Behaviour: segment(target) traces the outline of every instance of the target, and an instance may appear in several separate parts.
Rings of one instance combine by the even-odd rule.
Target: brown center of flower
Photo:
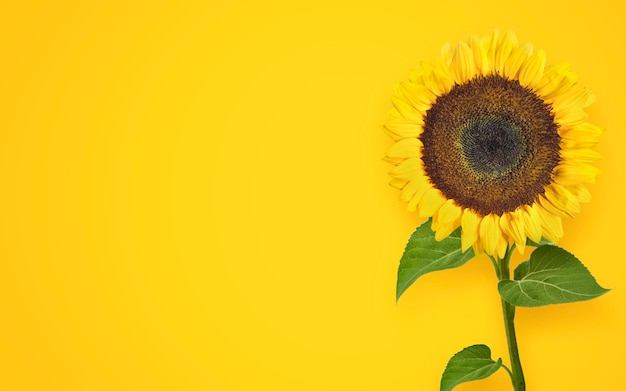
[[[560,160],[560,138],[551,108],[529,88],[522,87],[517,80],[509,80],[497,74],[477,77],[461,85],[455,85],[450,92],[439,97],[426,114],[424,130],[420,138],[424,146],[422,158],[426,173],[435,187],[441,191],[447,199],[453,199],[459,206],[471,209],[483,216],[493,213],[500,214],[511,211],[522,205],[531,205],[539,194],[544,193],[545,186],[551,183],[551,173]]]

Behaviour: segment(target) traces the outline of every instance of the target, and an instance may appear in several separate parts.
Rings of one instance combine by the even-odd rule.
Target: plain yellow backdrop
[[[436,390],[448,357],[465,346],[483,342],[508,363],[495,277],[487,259],[476,259],[459,269],[424,276],[395,304],[395,279],[399,256],[418,219],[398,200],[398,192],[387,185],[389,166],[380,159],[391,142],[382,132],[394,82],[405,79],[420,60],[433,60],[443,43],[494,30],[515,29],[520,40],[546,50],[549,63],[568,61],[598,99],[589,110],[590,120],[606,129],[600,145],[602,174],[591,188],[593,199],[574,220],[566,221],[562,246],[577,255],[610,293],[594,301],[518,311],[517,322],[521,354],[529,391],[564,390],[614,390],[623,388],[626,263],[623,258],[625,207],[626,88],[623,13],[608,1],[305,1],[95,1],[1,2],[0,15],[0,390]],[[511,389],[507,376],[502,370],[488,380],[458,386],[458,391]]]

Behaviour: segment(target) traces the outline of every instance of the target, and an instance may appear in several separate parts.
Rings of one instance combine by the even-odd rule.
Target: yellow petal
[[[417,120],[413,119],[401,118],[392,118],[384,125],[384,129],[389,136],[393,139],[397,141],[406,138],[416,138],[420,136],[423,130],[423,122],[421,119]]]
[[[453,47],[450,43],[446,43],[442,46],[441,51],[441,57],[445,63],[449,65],[452,59],[454,51]]]
[[[391,108],[388,112],[387,114],[389,119],[399,119],[403,118],[401,114],[399,113],[397,109],[393,108]]]
[[[421,217],[426,217],[433,216],[436,211],[442,206],[445,200],[437,189],[430,187],[424,194],[417,208],[418,216]]]
[[[399,179],[393,178],[389,183],[389,185],[397,189],[401,190],[407,185],[408,181],[403,179]]]
[[[567,132],[564,132],[563,136],[567,136],[571,133],[576,133],[577,138],[598,138],[603,133],[603,129],[597,126],[590,123],[584,123],[574,127],[568,128]]]
[[[412,106],[403,98],[396,96],[392,96],[391,100],[393,105],[398,111],[402,117],[416,121],[422,120],[423,114]]]
[[[576,185],[565,186],[578,200],[578,201],[583,203],[587,203],[591,201],[591,195],[589,191],[584,185],[580,184]]]
[[[424,176],[423,165],[421,159],[417,157],[413,157],[405,160],[393,168],[390,174],[393,178],[400,179],[413,180]]]
[[[464,209],[462,217],[462,229],[461,233],[462,251],[464,252],[470,247],[474,245],[478,238],[478,229],[480,221],[480,217],[473,212],[472,210],[468,209]]]
[[[601,159],[601,155],[597,152],[593,150],[585,148],[578,148],[574,149],[562,149],[560,153],[562,158],[566,160],[571,160],[583,162],[593,162],[597,161]]]
[[[572,108],[568,109],[564,109],[559,111],[555,111],[555,122],[560,125],[571,126],[581,124],[587,121],[588,117],[587,113],[581,109]]]
[[[431,76],[438,89],[440,93],[438,96],[448,93],[454,85],[454,81],[451,72],[450,66],[441,61],[435,62],[435,67]]]
[[[447,224],[453,222],[461,217],[461,209],[455,204],[453,200],[449,199],[442,205],[438,212],[437,216],[437,220],[442,224]]]
[[[561,217],[554,215],[540,206],[536,208],[539,213],[541,220],[541,224],[544,237],[550,241],[556,243],[563,235],[563,230]]]
[[[474,254],[478,256],[478,255],[482,255],[484,251],[484,246],[481,240],[479,240],[472,246],[473,248]]]
[[[535,242],[539,242],[542,236],[541,219],[537,209],[538,205],[535,203],[531,206],[526,205],[522,207],[522,216],[524,219],[524,228],[525,232],[530,239]]]
[[[570,70],[570,64],[566,63],[561,63],[557,64],[553,64],[546,67],[542,77],[536,84],[534,88],[537,92],[541,93],[542,96],[555,90],[559,86]]]
[[[403,159],[414,157],[421,157],[422,153],[421,154],[422,143],[419,139],[415,138],[407,138],[398,141],[391,146],[386,153],[386,157],[392,160]]]
[[[540,203],[547,210],[556,215],[563,217],[573,217],[573,213],[576,213],[580,212],[580,206],[576,197],[564,187],[557,184],[553,184],[546,186],[544,195],[539,197]],[[547,203],[543,201],[544,199],[548,201]]]
[[[480,237],[484,246],[486,253],[490,255],[495,255],[498,246],[502,238],[502,234],[498,222],[498,218],[495,214],[491,214],[484,217],[481,221],[479,229]]]
[[[553,171],[554,178],[554,182],[564,185],[574,185],[582,183],[595,183],[595,178],[601,171],[597,168],[586,163],[563,162],[555,167]]]
[[[500,34],[498,29],[495,29],[493,33],[489,36],[483,39],[483,47],[486,52],[488,61],[487,63],[490,68],[490,70],[494,72],[497,71],[496,64],[496,53],[498,49],[500,40]]]
[[[526,87],[535,88],[538,83],[541,79],[543,75],[546,61],[546,56],[544,51],[540,50],[535,54],[529,57],[522,65],[519,72],[519,81],[522,86]]]
[[[484,50],[483,45],[480,39],[476,36],[471,36],[468,43],[473,55],[474,63],[475,68],[478,75],[486,75],[489,73],[490,69],[486,51]]]
[[[428,184],[425,178],[418,178],[413,180],[412,180],[405,185],[402,189],[400,196],[400,200],[403,202],[409,202],[415,195],[423,186],[427,186]]]
[[[433,102],[436,100],[436,96],[423,85],[417,83],[407,82],[400,82],[396,84],[398,92],[397,93],[401,94],[410,105],[424,114],[431,107]]]
[[[526,237],[524,229],[524,219],[521,212],[518,208],[516,211],[503,214],[500,218],[500,226],[503,232],[511,238],[515,242],[520,253],[524,252],[526,241]]]
[[[533,49],[531,44],[525,44],[525,45],[518,47],[512,51],[510,55],[507,59],[504,64],[503,75],[511,79],[517,79],[519,71],[522,65],[532,54]]]
[[[502,236],[496,247],[496,252],[498,256],[499,260],[500,259],[504,258],[506,251],[508,247],[508,243],[506,239]]]
[[[425,75],[431,73],[434,69],[435,68],[434,65],[426,61],[420,61],[419,67],[420,65],[420,70],[424,76]]]
[[[563,93],[557,96],[553,99],[552,106],[555,111],[564,110],[571,108],[576,108],[581,109],[586,107],[592,104],[594,100],[594,96],[589,89],[576,86]]]
[[[424,71],[420,68],[418,69],[411,69],[409,72],[409,80],[414,83],[421,84],[423,84]]]
[[[465,42],[459,42],[455,49],[450,66],[452,76],[455,82],[461,85],[476,75],[476,70],[474,62],[472,50],[470,48]]]
[[[460,218],[459,218],[457,219],[456,219],[451,222],[444,224],[440,224],[435,234],[435,240],[440,241],[447,237],[455,230],[460,226]]]
[[[573,126],[564,126],[559,129],[559,133],[564,140],[573,142],[574,145],[587,146],[592,146],[597,144],[602,133],[602,129],[587,122]]]
[[[504,74],[504,66],[512,51],[518,46],[518,42],[515,33],[510,30],[506,32],[498,46],[495,53],[494,63],[494,67],[495,71],[501,74]]]
[[[451,200],[447,200],[441,207],[436,214],[436,218],[433,218],[432,228],[436,231],[435,240],[441,240],[451,234],[454,230],[460,226],[461,222],[461,209]]]
[[[537,89],[538,94],[545,100],[543,101],[551,102],[560,95],[566,93],[577,84],[578,75],[572,72],[568,72],[562,75],[559,75],[560,77],[556,83],[550,84],[545,87],[541,89]]]
[[[449,72],[449,66],[442,61],[438,61],[435,65],[423,62],[421,65],[422,69],[420,73],[421,77],[419,83],[423,84],[430,92],[436,96],[440,96],[448,92],[451,88],[453,84],[452,78]]]
[[[413,196],[409,201],[407,205],[407,210],[413,212],[417,211],[417,207],[420,203],[425,193],[431,189],[433,189],[431,185],[427,183],[425,183],[417,189]]]

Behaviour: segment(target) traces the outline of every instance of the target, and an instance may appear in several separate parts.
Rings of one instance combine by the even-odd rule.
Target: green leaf
[[[553,245],[543,245],[534,250],[529,260],[522,263],[517,267],[514,273],[515,280],[501,280],[498,285],[498,290],[502,298],[513,305],[523,307],[534,307],[552,304],[568,303],[593,299],[609,291],[597,284],[594,278],[583,264],[573,255],[565,250]]]
[[[481,344],[468,347],[457,353],[450,359],[443,373],[440,387],[440,391],[450,391],[458,385],[466,382],[484,379],[496,372],[502,365],[502,360],[500,357],[497,361],[491,360],[491,352],[489,347]]]
[[[474,255],[473,251],[470,249],[463,254],[461,250],[461,229],[460,227],[447,237],[440,241],[435,240],[435,234],[430,227],[430,219],[414,231],[407,244],[399,265],[397,281],[396,297],[397,301],[400,297],[418,278],[427,273],[461,266],[471,259]]]
[[[554,245],[554,243],[542,237],[539,242],[535,242],[528,238],[527,239],[526,244],[527,246],[538,247],[545,245]]]

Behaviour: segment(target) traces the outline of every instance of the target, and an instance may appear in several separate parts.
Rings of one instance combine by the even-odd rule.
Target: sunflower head
[[[515,243],[522,253],[528,238],[538,243],[542,237],[555,243],[563,236],[562,217],[570,217],[580,209],[580,203],[590,201],[590,195],[584,184],[593,182],[599,170],[590,164],[600,158],[591,148],[597,143],[602,130],[588,122],[584,109],[594,101],[589,90],[579,85],[568,64],[547,65],[544,51],[533,52],[531,44],[520,45],[512,31],[502,35],[497,31],[482,38],[474,36],[453,46],[444,45],[440,58],[433,63],[422,63],[418,70],[412,72],[410,80],[396,84],[392,98],[393,107],[384,128],[396,143],[387,151],[386,159],[395,166],[391,172],[391,185],[401,190],[401,199],[422,218],[432,217],[432,227],[438,240],[445,238],[458,227],[462,226],[462,250],[473,247],[474,251],[502,258],[509,245]]]

